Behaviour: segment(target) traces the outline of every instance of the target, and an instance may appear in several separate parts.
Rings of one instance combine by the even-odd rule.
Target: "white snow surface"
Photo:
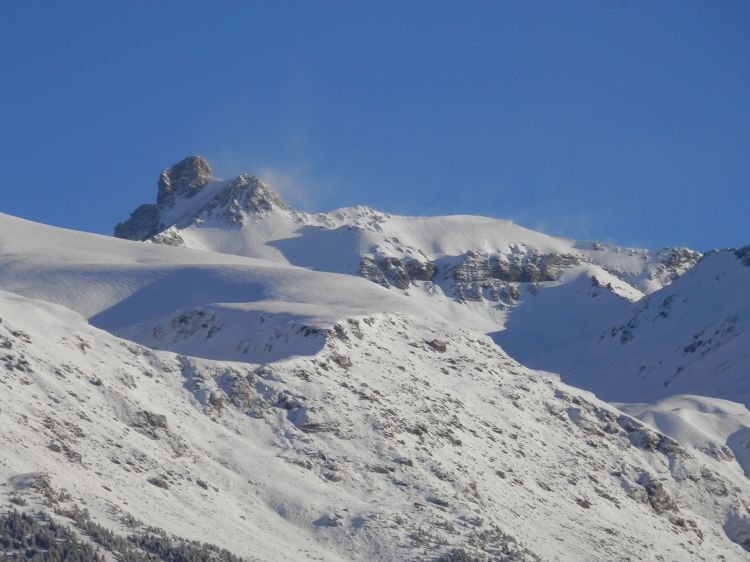
[[[187,333],[179,327],[179,319],[191,313],[226,317],[226,322],[233,323],[242,309],[240,324],[250,315],[256,320],[245,326],[237,325],[236,340],[224,338],[216,347],[209,344],[195,347],[195,354],[207,353],[212,358],[242,359],[245,353],[236,349],[238,342],[251,337],[256,340],[272,335],[284,312],[289,323],[302,318],[307,324],[328,325],[341,318],[375,311],[409,313],[437,321],[476,327],[487,332],[500,325],[482,310],[469,306],[463,306],[449,298],[431,298],[418,288],[408,297],[354,276],[321,272],[253,258],[151,244],[138,243],[42,225],[0,214],[0,281],[2,288],[26,296],[60,304],[85,316],[95,325],[109,331],[152,346],[180,351],[180,338]],[[155,337],[154,332],[164,331],[165,324],[181,332],[179,337]],[[265,310],[276,316],[268,325],[261,319]]]

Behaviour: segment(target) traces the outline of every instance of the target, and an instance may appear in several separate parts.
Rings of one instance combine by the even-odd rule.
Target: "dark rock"
[[[406,262],[406,270],[411,280],[416,281],[430,281],[434,275],[436,270],[436,265],[428,260],[424,262],[416,260],[412,260]]]
[[[669,456],[673,456],[690,457],[691,455],[675,440],[667,436],[652,430],[640,422],[628,416],[622,415],[617,420],[618,425],[628,433],[628,438],[633,446],[653,452],[657,451]]]
[[[287,391],[282,391],[278,396],[276,403],[276,406],[287,410],[295,410],[302,407],[304,404],[304,398],[300,396],[296,396],[291,394]]]
[[[130,418],[130,425],[142,433],[154,439],[158,439],[159,435],[159,430],[167,430],[167,420],[166,416],[146,411],[139,411]]]
[[[402,259],[389,256],[379,256],[375,258],[364,257],[360,263],[359,274],[371,281],[387,287],[394,286],[405,291],[415,281],[430,281],[436,272],[436,265],[429,261],[421,261],[410,258]]]
[[[143,204],[135,209],[131,214],[128,220],[119,223],[115,226],[114,233],[114,237],[140,241],[146,240],[157,234],[162,228],[159,208],[153,204]]]
[[[652,508],[657,514],[661,514],[667,511],[677,511],[677,506],[673,499],[666,491],[662,483],[653,479],[649,474],[643,474],[639,480],[639,484],[643,487],[647,495],[648,501]]]
[[[339,354],[336,354],[331,357],[331,360],[342,368],[347,369],[351,367],[352,363],[351,359],[347,356]]]
[[[701,476],[704,486],[712,495],[717,496],[724,497],[729,494],[729,490],[724,480],[715,472],[707,468],[703,468],[701,471]]]
[[[276,208],[289,210],[291,208],[272,190],[257,178],[243,174],[229,184],[229,188],[236,192],[241,191],[242,195],[239,199],[242,208],[253,213],[264,213]]]
[[[274,209],[282,209],[289,210],[290,208],[277,194],[256,177],[242,174],[227,184],[203,206],[199,214],[212,214],[220,211],[222,216],[232,225],[241,224],[243,220],[244,212],[262,216]]]
[[[220,412],[223,408],[225,404],[225,396],[214,391],[209,392],[208,400],[209,404],[216,410]]]
[[[306,433],[317,433],[337,431],[338,427],[336,423],[307,423],[299,426],[300,430]]]
[[[146,427],[166,429],[167,427],[167,420],[166,416],[147,411],[138,411],[133,417],[130,424],[135,427]]]
[[[181,247],[179,246],[185,246],[185,241],[175,230],[171,229],[166,229],[168,230],[159,233],[151,237],[152,241],[159,244],[166,245]]]
[[[450,505],[448,501],[444,499],[432,496],[430,496],[425,499],[429,502],[432,503],[441,507],[447,507]]]
[[[149,478],[148,481],[149,483],[157,487],[164,489],[168,489],[170,487],[169,486],[168,482],[164,479],[160,477]]]
[[[190,156],[162,172],[158,181],[157,203],[161,204],[170,198],[176,195],[191,197],[209,182],[212,178],[212,171],[207,161],[199,156]]]
[[[434,350],[441,353],[446,352],[447,348],[447,343],[436,339],[425,342],[425,343]]]
[[[690,268],[700,259],[701,254],[687,248],[666,248],[659,251],[658,254],[663,265],[671,272],[676,273],[676,270],[682,268]]]

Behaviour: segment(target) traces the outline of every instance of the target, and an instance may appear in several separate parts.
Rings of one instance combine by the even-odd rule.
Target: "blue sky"
[[[750,244],[750,1],[562,2],[367,2],[361,1],[174,2],[35,2],[8,0],[0,20],[0,157],[3,212],[57,225],[108,234],[137,204],[154,200],[159,170],[190,153],[206,155],[220,177],[246,171],[269,179],[289,201],[306,210],[322,210],[361,203],[399,214],[481,214],[505,218],[554,234],[649,247],[685,245],[700,249]]]

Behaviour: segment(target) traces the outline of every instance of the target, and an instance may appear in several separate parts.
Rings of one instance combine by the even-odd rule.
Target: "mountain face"
[[[560,384],[556,378],[521,367],[480,334],[442,327],[399,315],[381,314],[350,318],[323,330],[310,326],[302,335],[293,324],[278,332],[279,338],[314,338],[320,343],[313,354],[269,363],[213,361],[147,349],[97,330],[71,310],[3,292],[1,336],[6,351],[0,402],[4,456],[0,476],[8,482],[0,498],[67,515],[85,506],[95,521],[123,535],[146,536],[153,525],[169,534],[217,544],[251,560],[322,559],[329,560],[581,560],[662,558],[666,560],[742,560],[741,545],[750,537],[747,479],[733,471],[729,463],[703,457],[588,394]]]
[[[266,259],[324,271],[358,275],[383,286],[405,291],[415,290],[464,302],[469,301],[485,304],[491,317],[502,316],[491,312],[515,304],[520,295],[535,291],[541,285],[586,276],[626,299],[635,300],[670,283],[698,262],[701,254],[684,248],[667,248],[655,252],[551,237],[516,226],[510,222],[479,217],[446,217],[424,218],[395,216],[363,207],[341,209],[327,213],[309,214],[293,210],[259,179],[244,175],[226,182],[212,178],[210,165],[200,157],[189,157],[163,172],[158,182],[157,205],[143,205],[134,211],[129,220],[114,228],[117,237]],[[166,192],[163,185],[176,186]]]
[[[587,333],[560,333],[548,319],[549,310],[559,306],[560,298],[569,301],[574,298],[554,288],[531,304],[525,315],[519,315],[516,325],[512,317],[506,330],[496,334],[496,341],[526,365],[566,373],[568,382],[594,390],[602,398],[618,401],[658,400],[674,394],[697,394],[733,400],[750,406],[750,379],[747,375],[747,366],[750,362],[750,268],[746,260],[748,249],[709,252],[689,271],[669,286],[634,303],[628,303],[617,315],[603,315],[591,322],[582,317],[583,306],[570,308],[571,323],[587,324]]]
[[[750,248],[700,253],[678,248],[653,251],[551,237],[499,220],[477,217],[401,217],[358,206],[315,215],[294,210],[257,177],[217,180],[205,159],[192,156],[165,170],[158,179],[156,202],[140,206],[107,237],[54,228],[0,214],[0,522],[0,553],[31,556],[51,541],[73,544],[84,559],[220,560],[439,561],[749,560],[750,552],[750,388],[747,375],[750,311]]]

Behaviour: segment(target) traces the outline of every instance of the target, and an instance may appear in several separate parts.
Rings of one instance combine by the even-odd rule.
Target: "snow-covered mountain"
[[[701,457],[592,396],[559,383],[556,378],[521,367],[478,333],[451,329],[402,315],[380,313],[343,320],[327,330],[309,329],[307,337],[324,341],[314,354],[266,364],[202,360],[186,355],[152,351],[102,332],[68,309],[3,292],[0,331],[4,349],[1,399],[3,499],[66,513],[85,506],[93,519],[120,534],[146,533],[149,526],[195,540],[215,543],[251,560],[433,560],[437,559],[546,560],[643,559],[651,555],[668,560],[740,560],[750,529],[746,506],[750,485],[732,463]],[[292,326],[279,337],[299,335]]]
[[[324,271],[359,275],[384,286],[404,290],[419,290],[464,301],[488,302],[494,309],[515,303],[521,293],[532,291],[541,284],[583,276],[589,277],[618,294],[633,301],[666,285],[694,265],[701,254],[684,248],[668,248],[656,251],[614,247],[603,243],[556,238],[520,227],[508,221],[469,216],[427,217],[399,217],[364,207],[345,208],[326,213],[310,214],[291,209],[280,197],[259,179],[245,174],[227,182],[213,178],[209,163],[194,155],[163,171],[158,183],[157,204],[143,204],[115,228],[114,236],[258,258]]]
[[[750,405],[750,246],[739,250],[726,250],[707,253],[696,266],[669,286],[634,303],[624,302],[597,288],[582,284],[550,288],[524,303],[523,312],[517,315],[511,314],[505,330],[495,335],[496,340],[517,359],[530,366],[564,373],[569,383],[591,389],[604,399],[619,401],[657,400],[676,394],[697,394],[733,400]],[[550,311],[560,310],[562,301],[573,304],[564,308],[569,317],[564,320],[550,316]],[[604,307],[607,314],[595,314]],[[571,329],[559,329],[563,323]]]
[[[234,561],[231,554],[193,541],[212,543],[248,560],[478,561],[513,560],[750,560],[750,431],[748,353],[750,257],[747,249],[700,254],[686,249],[642,250],[555,238],[499,220],[477,217],[399,217],[360,207],[313,215],[294,210],[256,177],[216,180],[207,161],[193,156],[165,170],[159,179],[156,204],[142,206],[114,230],[119,239],[59,229],[0,214],[0,518],[6,510],[41,511],[114,560],[148,553],[166,559],[179,548],[186,559]]]

